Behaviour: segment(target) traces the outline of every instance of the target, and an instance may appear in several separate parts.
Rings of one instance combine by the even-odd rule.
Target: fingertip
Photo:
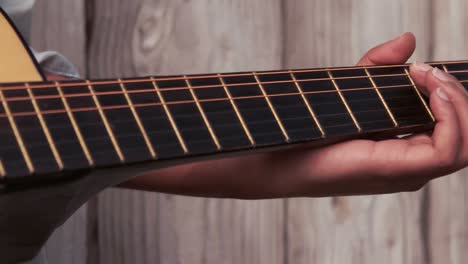
[[[429,95],[430,93],[427,88],[427,84],[426,82],[427,78],[427,74],[432,71],[433,67],[427,64],[419,62],[415,62],[410,65],[409,69],[411,77],[415,83],[418,88],[426,95]]]
[[[415,37],[414,33],[410,32],[406,32],[401,35],[400,35],[399,39],[400,39],[405,42],[407,43],[414,44],[411,46],[416,46],[416,35]]]
[[[359,61],[358,65],[377,65],[400,64],[405,63],[409,59],[413,53],[416,47],[416,39],[413,33],[407,32],[397,37],[378,46],[373,48],[363,56],[363,58]]]

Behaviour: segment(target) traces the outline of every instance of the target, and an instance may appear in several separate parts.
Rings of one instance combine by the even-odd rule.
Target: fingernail
[[[427,64],[420,62],[415,62],[414,61],[413,66],[417,71],[426,72],[427,72],[433,69],[433,67]]]
[[[437,88],[436,92],[439,97],[443,100],[446,101],[450,101],[449,97],[448,96],[443,90],[442,88]]]
[[[434,68],[432,72],[433,76],[442,81],[447,82],[452,82],[456,81],[455,77],[453,77],[445,72],[437,68]]]

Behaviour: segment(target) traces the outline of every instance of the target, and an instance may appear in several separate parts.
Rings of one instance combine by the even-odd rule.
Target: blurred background
[[[431,60],[468,59],[467,0],[459,0],[187,0],[38,0],[33,17],[32,46],[38,50],[59,50],[77,65],[82,75],[88,78],[126,77],[144,75],[193,73],[352,65],[368,49],[405,31],[413,31],[418,39],[418,48],[413,60],[426,61]],[[253,201],[225,200],[190,198],[171,195],[109,189],[88,203],[57,231],[47,244],[46,251],[51,264],[66,263],[86,264],[105,263],[188,263],[192,264],[231,263],[273,264],[328,263],[409,263],[414,264],[465,263],[468,258],[468,172],[464,171],[434,182],[418,193],[366,197]]]

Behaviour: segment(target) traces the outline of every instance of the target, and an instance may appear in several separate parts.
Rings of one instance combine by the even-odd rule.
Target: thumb
[[[405,63],[409,59],[413,53],[416,47],[416,40],[415,36],[411,32],[407,32],[394,39],[389,41],[374,48],[367,52],[360,60],[357,65],[359,66],[376,65],[399,64]]]

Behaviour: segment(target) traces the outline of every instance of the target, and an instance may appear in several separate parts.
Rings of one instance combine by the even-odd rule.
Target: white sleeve
[[[34,55],[36,59],[39,63],[42,69],[45,71],[72,78],[80,78],[77,68],[65,57],[58,53],[53,51],[37,52],[33,50]]]

